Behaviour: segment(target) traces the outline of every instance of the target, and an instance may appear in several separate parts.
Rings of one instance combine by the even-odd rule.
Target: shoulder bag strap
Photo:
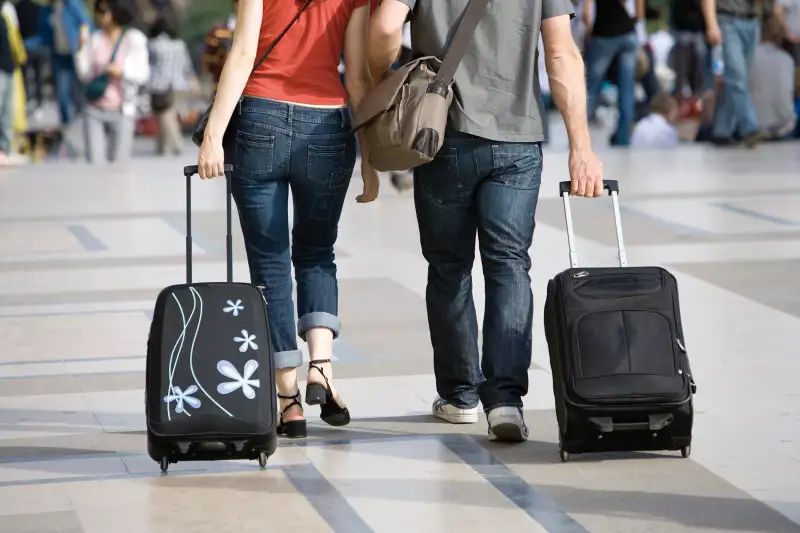
[[[264,53],[255,63],[251,73],[256,71],[266,59],[275,47],[291,28],[298,20],[304,11],[309,7],[313,0],[306,0],[302,7],[283,31],[278,35],[273,43],[268,47]]]
[[[486,10],[489,0],[470,0],[459,23],[457,29],[435,78],[436,82],[446,85],[451,83],[464,54],[472,39],[475,31]]]
[[[123,28],[123,29],[116,43],[111,56],[109,63],[111,65],[114,63],[122,42],[126,34],[128,28]]]

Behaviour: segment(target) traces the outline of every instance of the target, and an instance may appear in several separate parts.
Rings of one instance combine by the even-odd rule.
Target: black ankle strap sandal
[[[325,374],[323,369],[318,365],[327,363],[331,363],[331,359],[318,359],[309,361],[309,371],[313,369],[319,372],[326,384],[307,382],[306,395],[306,403],[309,405],[321,405],[321,412],[320,416],[323,421],[333,426],[343,426],[349,424],[350,420],[350,415],[348,409],[339,405],[333,395],[328,377]]]
[[[279,424],[277,430],[277,434],[292,438],[305,438],[307,435],[307,427],[306,420],[297,420],[284,423],[283,419],[290,408],[296,405],[302,407],[301,400],[302,402],[301,392],[298,390],[295,394],[290,396],[278,394],[278,399],[293,400],[281,410]]]

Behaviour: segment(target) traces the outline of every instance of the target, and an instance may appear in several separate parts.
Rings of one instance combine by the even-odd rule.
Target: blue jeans
[[[497,142],[448,131],[443,147],[432,162],[414,169],[414,189],[422,252],[429,265],[426,295],[427,312],[434,357],[435,376],[438,395],[459,408],[473,408],[480,402],[487,411],[500,406],[521,406],[528,389],[528,371],[531,361],[533,301],[529,271],[532,265],[529,253],[535,225],[534,218],[541,180],[542,158],[540,143],[509,143]],[[482,359],[478,349],[478,326],[472,292],[472,271],[477,236],[485,280],[485,306]]]
[[[759,22],[755,19],[746,19],[720,14],[718,20],[723,39],[723,54],[724,68],[721,91],[717,99],[713,127],[713,137],[720,139],[729,139],[738,133],[742,136],[750,135],[758,130],[758,126],[748,87],[750,67],[759,38]]]
[[[629,146],[634,118],[635,104],[636,62],[638,48],[638,44],[635,32],[615,37],[593,37],[588,41],[586,55],[588,106],[589,117],[594,116],[597,104],[597,100],[606,74],[613,60],[618,57],[618,77],[617,81],[619,117],[616,131],[612,138],[612,144],[623,146]]]
[[[71,56],[64,56],[53,54],[51,60],[56,93],[62,125],[66,125],[70,123],[72,118],[82,110],[83,104],[82,85],[77,76],[74,61]]]
[[[297,347],[297,336],[304,338],[309,329],[320,327],[329,328],[337,338],[340,328],[338,313],[338,289],[334,251],[340,217],[355,163],[355,140],[346,109],[330,109],[299,106],[245,96],[231,122],[232,134],[225,151],[233,156],[232,193],[239,212],[252,283],[261,289],[266,299],[271,337],[275,353],[276,368],[296,368],[302,364],[302,354]],[[291,266],[294,265],[297,288],[297,321],[292,298]],[[293,222],[290,241],[288,201],[290,189],[293,203]]]

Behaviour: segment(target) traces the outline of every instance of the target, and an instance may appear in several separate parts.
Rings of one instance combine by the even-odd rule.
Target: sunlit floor
[[[0,533],[12,533],[432,532],[765,532],[800,532],[800,144],[780,144],[749,151],[688,147],[668,152],[604,151],[606,177],[620,180],[623,220],[630,264],[664,264],[679,278],[686,340],[699,386],[692,457],[684,461],[677,453],[582,456],[565,465],[558,460],[550,371],[540,316],[547,278],[568,265],[563,216],[555,185],[566,176],[566,154],[556,146],[547,151],[533,250],[533,287],[537,300],[531,391],[525,402],[531,441],[514,447],[488,443],[485,422],[473,427],[444,425],[428,415],[435,392],[424,302],[426,267],[420,255],[412,198],[385,187],[380,202],[365,206],[355,204],[359,183],[354,179],[341,227],[338,254],[343,335],[336,349],[337,383],[355,418],[350,426],[338,430],[321,425],[314,409],[308,442],[283,442],[264,472],[254,463],[180,463],[163,476],[146,453],[143,406],[145,345],[154,298],[161,287],[182,281],[184,242],[182,165],[192,161],[143,159],[124,169],[51,165],[0,173]],[[196,279],[212,280],[224,277],[224,185],[217,180],[195,186]],[[616,247],[609,199],[573,202],[581,263],[614,264]],[[247,280],[241,237],[236,233],[236,278]],[[479,308],[484,298],[480,280],[474,284]]]

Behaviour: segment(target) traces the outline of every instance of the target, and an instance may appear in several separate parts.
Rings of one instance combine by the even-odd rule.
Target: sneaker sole
[[[478,422],[478,417],[477,413],[466,414],[449,414],[441,412],[433,412],[434,416],[447,422],[454,424],[474,424]]]
[[[524,442],[528,439],[527,431],[520,426],[514,423],[509,422],[507,423],[499,423],[492,427],[491,430],[494,440],[501,442]]]

